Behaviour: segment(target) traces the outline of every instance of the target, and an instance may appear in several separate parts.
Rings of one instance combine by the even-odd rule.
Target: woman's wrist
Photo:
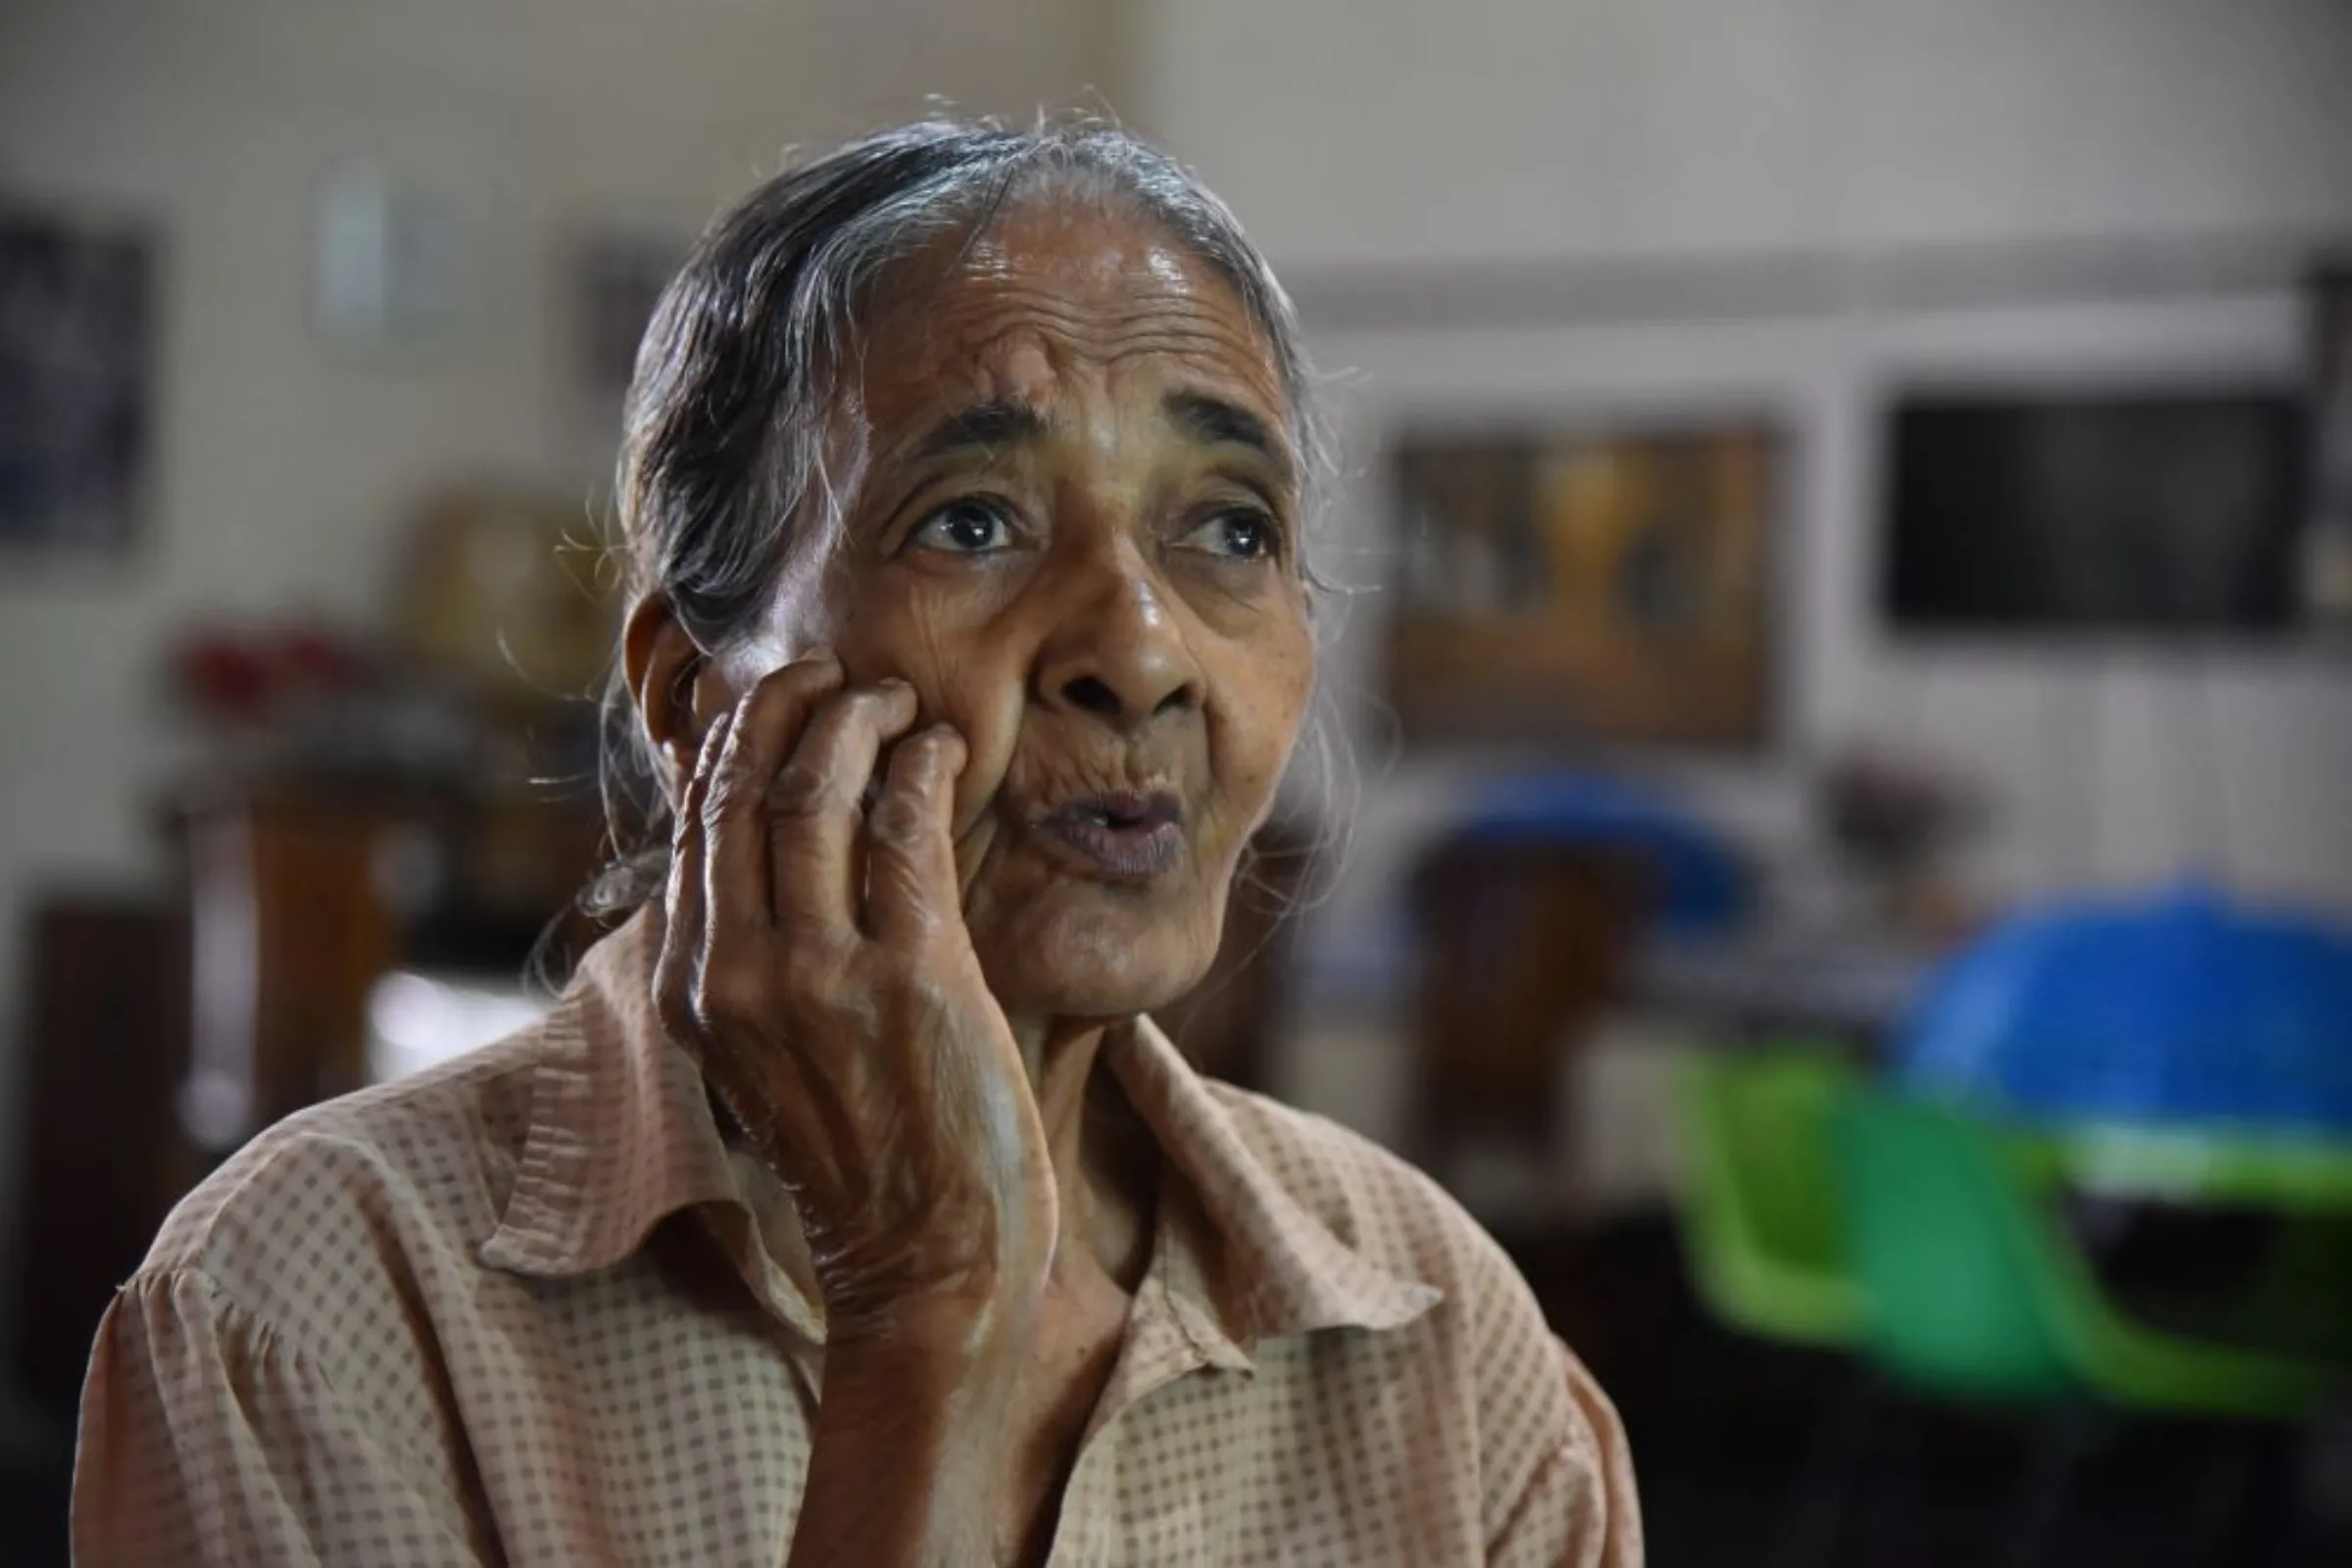
[[[822,1391],[791,1563],[963,1564],[992,1561],[1009,1455],[1003,1433],[1032,1338],[1017,1314],[973,1307],[969,1302],[904,1303],[881,1329],[869,1321],[845,1337],[827,1336]]]
[[[1011,1301],[951,1298],[898,1302],[828,1333],[820,1424],[831,1414],[854,1426],[874,1419],[900,1419],[926,1427],[990,1429],[1002,1419],[1022,1372],[1033,1357],[1036,1314]]]
[[[960,1377],[986,1370],[986,1363],[1008,1356],[1016,1361],[1028,1347],[1037,1320],[1038,1291],[1009,1285],[1004,1271],[994,1271],[962,1284],[878,1298],[856,1292],[828,1292],[826,1303],[828,1359],[839,1353],[860,1362],[907,1358]]]

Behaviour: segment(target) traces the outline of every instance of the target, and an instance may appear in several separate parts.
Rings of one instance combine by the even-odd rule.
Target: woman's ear
[[[674,803],[692,775],[709,725],[738,699],[719,662],[699,646],[678,618],[668,595],[655,592],[638,601],[628,614],[623,639],[624,673],[652,753],[661,760],[662,784]]]

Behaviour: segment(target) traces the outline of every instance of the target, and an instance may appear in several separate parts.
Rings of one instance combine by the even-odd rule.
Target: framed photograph
[[[315,191],[314,281],[316,318],[323,340],[336,354],[364,365],[401,367],[442,362],[468,349],[485,309],[479,242],[480,215],[446,185],[399,174],[368,159],[347,163],[329,172]]]
[[[1879,608],[1890,631],[1907,638],[2046,642],[2052,639],[2246,641],[2290,634],[2298,622],[2297,562],[2306,475],[2304,397],[2292,381],[2224,377],[2153,387],[2133,378],[2059,385],[1913,383],[1894,388],[1880,406]]]
[[[1397,446],[1394,469],[1405,538],[1399,601],[1390,628],[1389,690],[1407,741],[1505,740],[1737,748],[1759,746],[1769,731],[1771,560],[1781,504],[1782,436],[1764,420],[1546,431],[1411,435]]]
[[[2334,631],[2352,631],[2352,256],[2320,268],[2314,275],[2309,295],[2312,324],[2311,486],[2302,574],[2304,612],[2312,624]]]
[[[140,531],[151,458],[155,333],[151,253],[143,236],[89,228],[52,215],[0,204],[0,550],[10,554],[102,557],[125,553]]]
[[[584,234],[573,243],[570,260],[577,372],[585,399],[599,408],[620,406],[633,375],[638,348],[662,294],[685,261],[692,245],[690,235],[612,229]]]

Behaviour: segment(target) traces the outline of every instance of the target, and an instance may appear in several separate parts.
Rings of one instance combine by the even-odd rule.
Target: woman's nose
[[[1159,587],[1140,563],[1129,562],[1098,570],[1083,593],[1069,601],[1041,650],[1037,670],[1038,699],[1048,706],[1095,718],[1126,734],[1142,730],[1162,715],[1199,708],[1202,697],[1200,672],[1189,645]]]

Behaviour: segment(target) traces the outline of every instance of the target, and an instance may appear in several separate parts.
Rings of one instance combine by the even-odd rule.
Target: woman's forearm
[[[956,784],[969,753],[958,734],[936,725],[911,735],[919,705],[904,678],[851,687],[838,658],[821,654],[772,669],[709,724],[678,807],[662,948],[651,990],[662,1022],[793,1197],[828,1319],[826,1368],[791,1564],[973,1564],[993,1560],[1005,1518],[1002,1431],[1029,1363],[1036,1316],[1061,1223],[1054,1157],[1018,1037],[993,993],[961,913],[954,832]]]
[[[1004,1436],[1022,1357],[1021,1336],[1009,1329],[975,1323],[962,1332],[863,1338],[828,1346],[812,1449],[789,1559],[790,1568],[963,1568],[997,1561],[1008,1455]]]

